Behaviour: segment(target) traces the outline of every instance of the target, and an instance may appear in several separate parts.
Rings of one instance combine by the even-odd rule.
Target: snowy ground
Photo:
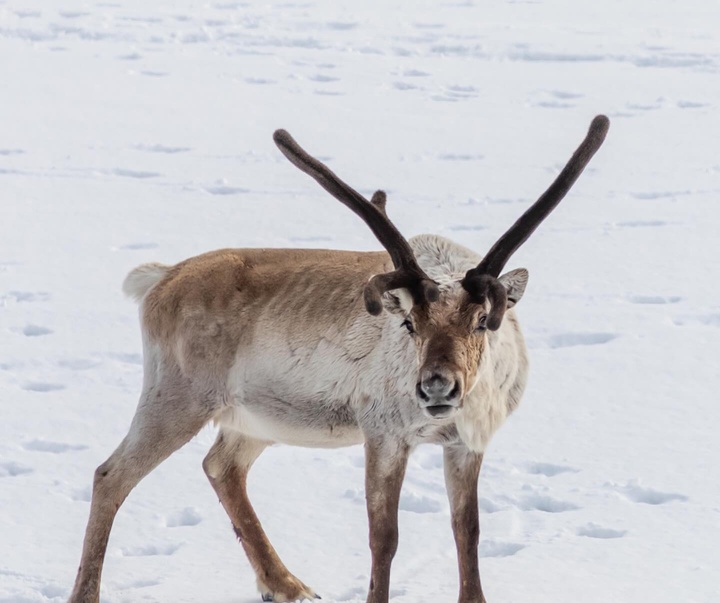
[[[519,311],[531,352],[531,380],[523,404],[490,445],[481,481],[481,571],[489,602],[711,602],[720,600],[719,370],[720,302],[717,272],[720,181],[720,52],[717,41],[720,6],[711,0],[453,2],[401,1],[263,3],[170,1],[0,0],[0,466],[0,603],[64,601],[75,577],[88,510],[92,472],[125,435],[141,383],[140,341],[135,306],[121,296],[120,283],[129,269],[148,260],[171,262],[224,245],[379,248],[364,224],[286,161],[272,144],[271,131],[284,126],[349,182],[367,193],[381,186],[389,192],[389,212],[405,233],[436,232],[482,251],[547,185],[581,139],[593,115],[605,112],[613,120],[608,140],[565,203],[511,262],[531,269],[531,282]],[[112,534],[103,579],[103,602],[258,602],[252,572],[199,465],[215,434],[210,427],[141,483],[121,509]],[[331,602],[363,602],[369,574],[361,447],[326,452],[278,447],[264,453],[251,474],[251,493],[271,539],[290,568]],[[393,603],[455,601],[457,577],[439,449],[426,447],[412,458],[401,503],[401,542],[393,573]]]

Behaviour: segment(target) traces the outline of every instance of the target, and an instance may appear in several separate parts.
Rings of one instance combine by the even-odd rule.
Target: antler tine
[[[604,141],[609,128],[609,119],[603,115],[597,115],[591,123],[587,135],[556,179],[531,207],[500,237],[476,268],[469,270],[462,281],[462,285],[476,303],[484,303],[487,297],[491,300],[491,309],[487,321],[488,328],[492,330],[499,328],[506,308],[506,290],[497,278],[511,256],[530,236],[540,224],[555,208],[566,195]]]
[[[389,253],[396,271],[372,277],[366,286],[364,293],[365,304],[369,314],[378,315],[382,310],[382,294],[391,289],[406,288],[411,292],[415,305],[438,300],[439,292],[437,286],[418,265],[412,250],[406,240],[385,214],[385,192],[377,191],[370,202],[335,175],[326,165],[309,155],[292,137],[287,131],[280,129],[273,134],[274,141],[283,154],[298,168],[312,177],[329,193],[363,219],[380,242]]]

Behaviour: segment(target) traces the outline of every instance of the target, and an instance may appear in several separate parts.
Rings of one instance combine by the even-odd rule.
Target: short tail
[[[122,286],[123,292],[137,302],[141,302],[147,292],[167,274],[171,267],[169,266],[157,263],[148,263],[139,266],[131,271],[125,279]]]

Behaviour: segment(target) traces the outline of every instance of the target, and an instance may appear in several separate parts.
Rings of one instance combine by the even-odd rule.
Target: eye
[[[413,326],[411,321],[409,319],[405,319],[402,323],[402,326],[406,328],[410,334],[414,334],[415,330]]]
[[[487,316],[486,315],[479,318],[477,328],[476,326],[476,331],[485,331],[487,328],[486,324],[487,320]]]

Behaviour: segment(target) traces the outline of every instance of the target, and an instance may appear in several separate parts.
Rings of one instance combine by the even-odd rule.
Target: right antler
[[[365,286],[364,295],[366,310],[373,315],[379,315],[382,310],[382,295],[389,290],[404,288],[409,291],[416,305],[437,301],[439,294],[437,284],[420,268],[409,244],[386,215],[385,210],[386,197],[384,191],[377,191],[369,201],[337,177],[329,168],[302,149],[287,131],[280,129],[275,131],[273,138],[279,149],[295,166],[312,177],[329,193],[363,219],[389,254],[395,267],[394,271],[373,276]]]

